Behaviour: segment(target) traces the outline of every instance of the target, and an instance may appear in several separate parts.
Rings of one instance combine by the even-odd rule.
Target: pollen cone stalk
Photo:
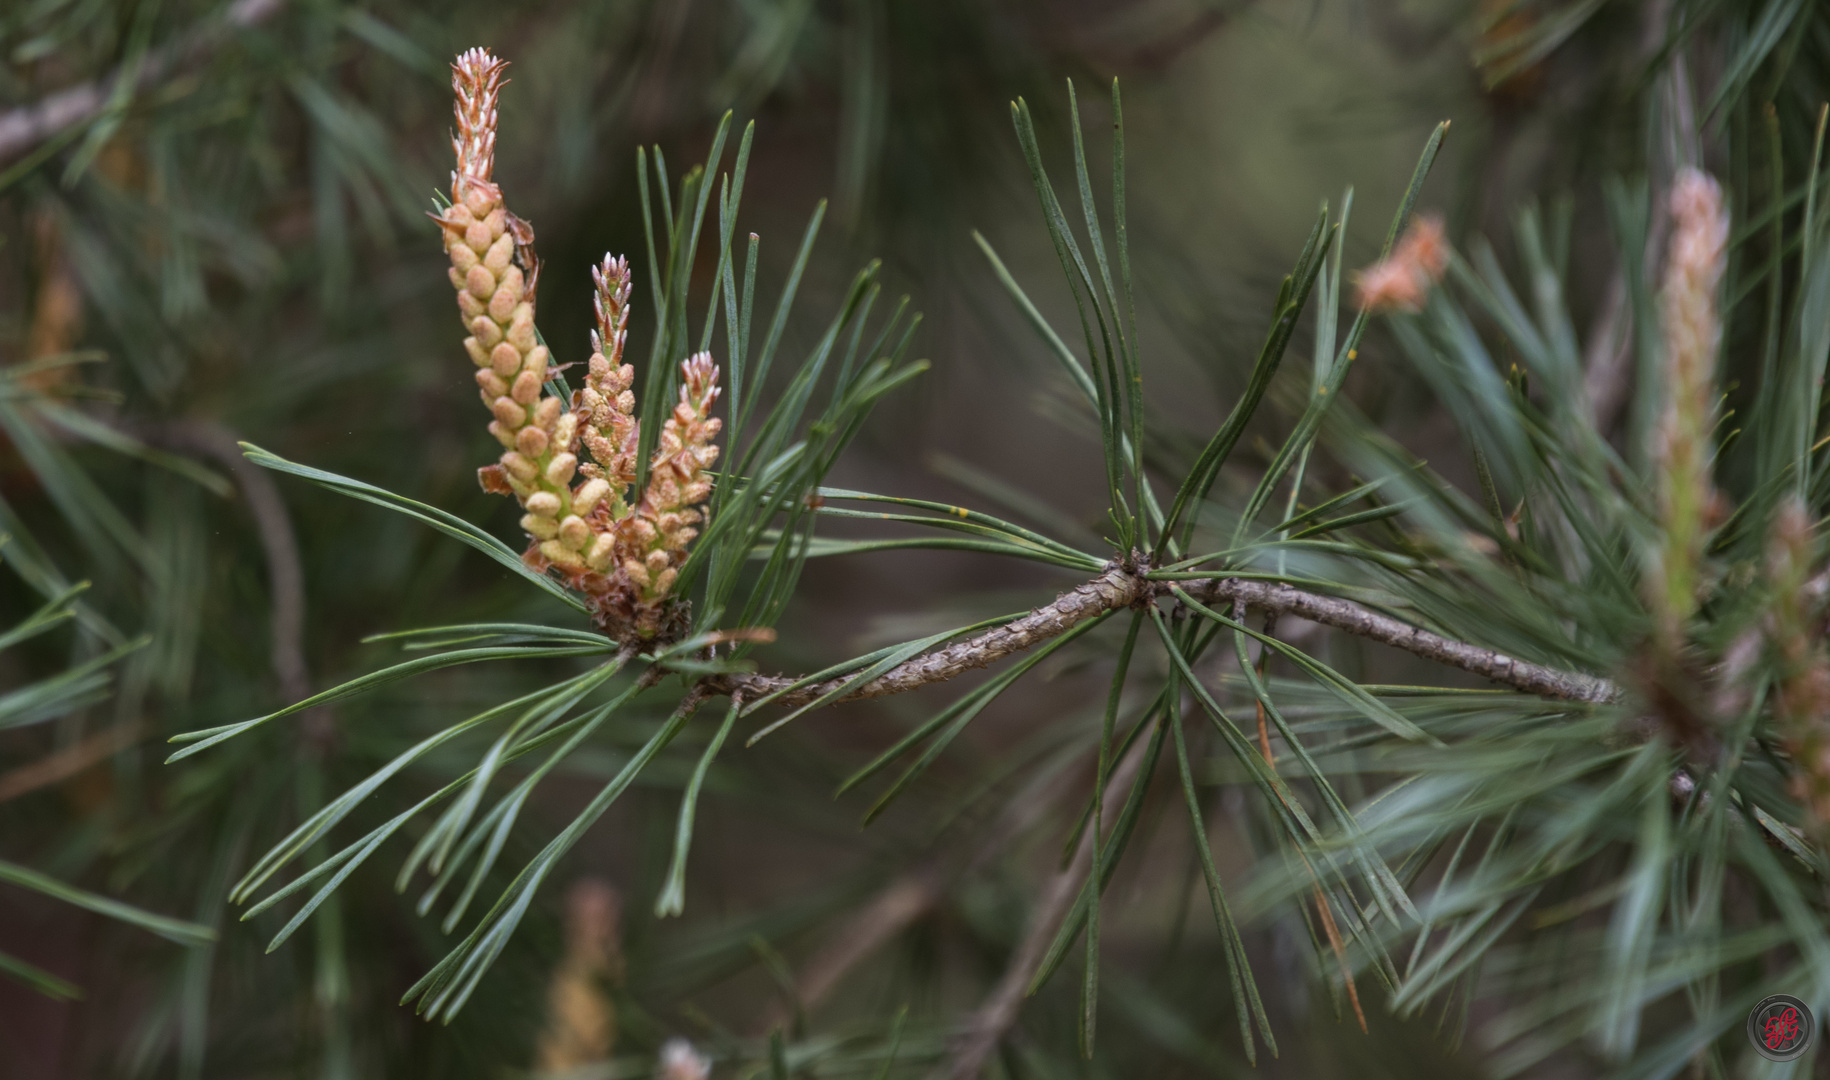
[[[602,628],[620,640],[648,639],[679,626],[682,605],[670,593],[702,517],[696,508],[711,491],[706,471],[719,452],[711,443],[721,424],[708,413],[718,394],[716,364],[703,352],[684,362],[681,401],[666,421],[641,498],[631,498],[639,436],[631,366],[623,363],[632,275],[625,258],[608,256],[594,271],[597,324],[584,385],[570,404],[545,391],[552,357],[535,330],[535,293],[539,271],[531,225],[508,210],[493,176],[498,104],[506,63],[482,49],[471,49],[452,64],[456,124],[450,206],[440,215],[450,272],[482,401],[492,417],[487,429],[504,449],[497,462],[478,471],[484,489],[514,496],[526,511],[519,522],[531,540],[525,559],[539,569],[554,569],[585,596]],[[580,466],[580,442],[593,460]]]

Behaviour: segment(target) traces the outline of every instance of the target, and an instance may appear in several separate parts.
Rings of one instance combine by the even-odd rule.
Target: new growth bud
[[[529,282],[538,266],[531,227],[508,212],[493,176],[498,101],[506,64],[483,49],[473,49],[459,56],[452,66],[456,128],[453,138],[455,161],[448,210],[439,218],[467,337],[463,346],[477,368],[476,382],[492,417],[489,433],[510,452],[502,456],[498,488],[508,486],[536,520],[551,518],[569,505],[570,494],[565,485],[547,480],[555,455],[565,455],[570,447],[556,444],[538,401],[548,372],[549,356],[533,331],[534,310]]]
[[[1830,833],[1830,656],[1823,639],[1823,625],[1808,583],[1817,562],[1810,514],[1796,498],[1778,507],[1770,527],[1767,557],[1767,575],[1772,598],[1766,629],[1777,667],[1773,703],[1777,729],[1794,765],[1790,790],[1809,812],[1812,825],[1821,836]]]
[[[1684,169],[1674,181],[1669,203],[1673,226],[1663,287],[1661,322],[1664,351],[1664,407],[1651,455],[1660,484],[1659,505],[1663,535],[1648,575],[1648,591],[1659,634],[1668,649],[1675,647],[1696,604],[1713,487],[1711,476],[1711,432],[1715,423],[1715,363],[1721,335],[1717,298],[1725,266],[1729,220],[1717,182],[1696,169]]]
[[[520,524],[532,541],[525,560],[537,568],[554,568],[586,596],[600,624],[620,640],[651,638],[678,623],[677,599],[670,595],[703,516],[698,507],[710,496],[720,421],[708,414],[718,395],[718,368],[703,352],[683,363],[680,399],[664,422],[643,492],[633,492],[640,439],[633,367],[624,363],[632,279],[626,259],[608,256],[593,271],[596,323],[583,387],[569,404],[545,392],[552,358],[535,329],[535,295],[539,269],[531,226],[508,210],[493,177],[498,102],[506,64],[483,49],[472,49],[452,64],[456,124],[450,206],[439,217],[450,262],[449,274],[467,335],[463,340],[483,402],[492,415],[487,430],[507,451],[478,475],[485,490],[514,495],[526,510]]]
[[[1360,306],[1374,312],[1416,312],[1422,309],[1430,291],[1441,279],[1447,267],[1450,251],[1440,216],[1432,214],[1413,218],[1389,255],[1356,274]]]

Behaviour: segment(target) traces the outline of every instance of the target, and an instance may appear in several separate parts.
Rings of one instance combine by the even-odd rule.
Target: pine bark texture
[[[1000,659],[1061,635],[1088,619],[1130,605],[1150,595],[1152,583],[1120,566],[1112,566],[1100,575],[1014,621],[967,640],[912,659],[845,695],[843,701],[892,695],[953,678],[969,670],[986,667]],[[747,700],[755,700],[793,685],[798,679],[784,676],[735,675],[711,682],[711,688],[722,693],[742,692]],[[848,678],[843,676],[802,688],[776,699],[777,704],[796,706],[807,704],[844,685]]]
[[[1184,591],[1199,601],[1238,600],[1253,608],[1290,614],[1482,676],[1521,691],[1555,699],[1597,703],[1615,700],[1621,692],[1611,680],[1583,673],[1563,671],[1514,658],[1500,652],[1456,641],[1373,611],[1351,601],[1306,592],[1284,584],[1232,578],[1197,583]]]
[[[1180,583],[1189,597],[1203,604],[1233,601],[1268,612],[1293,615],[1493,680],[1517,690],[1552,699],[1599,704],[1616,700],[1622,695],[1616,682],[1591,674],[1562,670],[1518,659],[1498,651],[1457,641],[1372,610],[1354,602],[1300,590],[1285,584],[1236,578]],[[844,701],[886,696],[947,680],[1053,638],[1100,614],[1170,595],[1170,583],[1155,581],[1116,563],[1100,575],[1010,623],[912,659],[838,699]],[[708,691],[728,694],[740,692],[751,701],[781,691],[799,681],[789,676],[730,675],[706,681]],[[775,703],[793,707],[807,704],[846,685],[853,677],[841,676],[782,694]]]

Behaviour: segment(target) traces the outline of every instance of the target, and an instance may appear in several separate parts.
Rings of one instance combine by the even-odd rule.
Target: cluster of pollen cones
[[[626,259],[608,256],[594,269],[597,327],[584,385],[569,402],[545,392],[551,357],[535,331],[535,293],[539,272],[530,225],[507,210],[493,174],[498,99],[506,63],[482,49],[471,49],[453,63],[456,122],[450,207],[436,217],[441,226],[481,399],[493,415],[489,430],[505,449],[498,462],[478,471],[485,490],[514,496],[526,511],[520,522],[531,539],[525,559],[536,568],[556,570],[586,598],[600,627],[622,642],[649,639],[676,631],[682,608],[669,596],[702,518],[699,507],[709,495],[721,421],[709,415],[718,394],[718,368],[706,352],[683,361],[681,394],[657,441],[643,490],[634,492],[639,437],[631,366],[623,363],[631,279]]]

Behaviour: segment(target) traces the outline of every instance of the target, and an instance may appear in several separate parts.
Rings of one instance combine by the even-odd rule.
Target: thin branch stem
[[[1000,982],[965,1022],[946,1072],[947,1080],[976,1080],[994,1049],[1015,1022],[1027,990],[1061,922],[1090,878],[1094,843],[1090,829],[1083,836],[1071,862],[1049,880],[1033,909],[1027,934],[1015,950]],[[1144,739],[1139,741],[1108,777],[1103,817],[1115,819],[1146,754]]]
[[[983,869],[1018,839],[1044,822],[1058,819],[1064,798],[1077,804],[1081,796],[1069,773],[1041,783],[1028,785],[1013,795],[994,818],[937,841],[934,853],[920,864],[894,878],[834,934],[832,940],[807,961],[805,973],[797,978],[797,992],[803,1009],[809,1013],[835,990],[848,973],[942,903],[959,881]],[[789,1007],[777,1001],[753,1029],[759,1036],[790,1021]]]
[[[1102,574],[1018,619],[969,639],[914,658],[836,700],[847,701],[892,695],[950,679],[1055,637],[1098,615],[1173,594],[1177,586],[1198,603],[1234,602],[1275,615],[1289,614],[1483,677],[1527,693],[1559,700],[1604,704],[1621,698],[1621,688],[1608,678],[1531,663],[1494,650],[1447,638],[1350,601],[1301,590],[1285,584],[1229,577],[1189,582],[1152,581],[1139,571],[1114,562]],[[740,691],[753,700],[777,693],[799,681],[793,677],[738,674],[704,680],[708,692],[728,694]],[[777,703],[793,707],[806,704],[845,685],[844,677],[815,683],[776,698]]]
[[[270,592],[270,644],[272,668],[288,700],[301,701],[313,693],[304,647],[305,587],[301,557],[289,513],[270,472],[247,460],[233,432],[212,421],[181,421],[137,431],[139,435],[185,453],[214,460],[233,476],[255,526],[267,563]],[[308,742],[322,753],[335,739],[335,723],[328,707],[311,709],[302,720]]]
[[[241,491],[266,557],[271,595],[270,642],[272,668],[289,700],[301,700],[312,693],[303,644],[305,614],[304,579],[300,554],[287,507],[268,471],[246,459],[234,434],[212,421],[185,421],[142,432],[154,440],[196,456],[212,459],[230,472]]]
[[[16,158],[73,127],[91,120],[107,108],[124,73],[119,70],[102,78],[54,92],[36,102],[0,114],[0,163]],[[148,50],[140,62],[133,90],[138,93],[156,85],[169,73],[201,61],[233,31],[253,27],[270,19],[286,6],[286,0],[236,0],[218,20],[212,20],[186,34],[177,43]]]
[[[1056,637],[1089,619],[1131,605],[1155,594],[1154,583],[1115,563],[1098,576],[1018,619],[961,642],[909,660],[840,699],[845,701],[892,695],[950,679]],[[747,699],[758,699],[793,685],[798,679],[783,676],[729,675],[707,681],[708,690],[727,694],[741,690]],[[810,685],[777,698],[776,703],[792,707],[807,704],[846,684],[842,677]]]
[[[1261,752],[1267,764],[1274,768],[1276,763],[1270,744],[1265,704],[1261,697],[1256,703],[1256,723]],[[1272,652],[1269,644],[1260,644],[1257,664],[1259,681],[1263,683],[1267,680]],[[1268,638],[1274,636],[1279,612],[1270,609],[1266,614],[1262,633]],[[1242,600],[1235,617],[1242,618],[1246,615]]]
[[[0,774],[0,802],[5,802],[78,775],[117,752],[137,742],[142,736],[142,727],[136,722],[128,722],[92,733],[77,743],[43,758]]]
[[[893,879],[834,933],[831,940],[808,960],[803,974],[795,981],[799,1008],[809,1013],[826,999],[852,970],[923,917],[927,916],[944,896],[949,881],[938,861],[931,861]],[[767,1009],[754,1029],[760,1035],[789,1025],[793,1010],[779,999]]]
[[[1498,651],[1456,641],[1371,610],[1353,602],[1300,590],[1284,584],[1234,578],[1223,578],[1197,583],[1184,591],[1202,603],[1223,600],[1237,601],[1261,610],[1294,615],[1496,681],[1525,692],[1555,699],[1599,703],[1618,699],[1621,689],[1610,680],[1585,673],[1564,671],[1510,657]]]

